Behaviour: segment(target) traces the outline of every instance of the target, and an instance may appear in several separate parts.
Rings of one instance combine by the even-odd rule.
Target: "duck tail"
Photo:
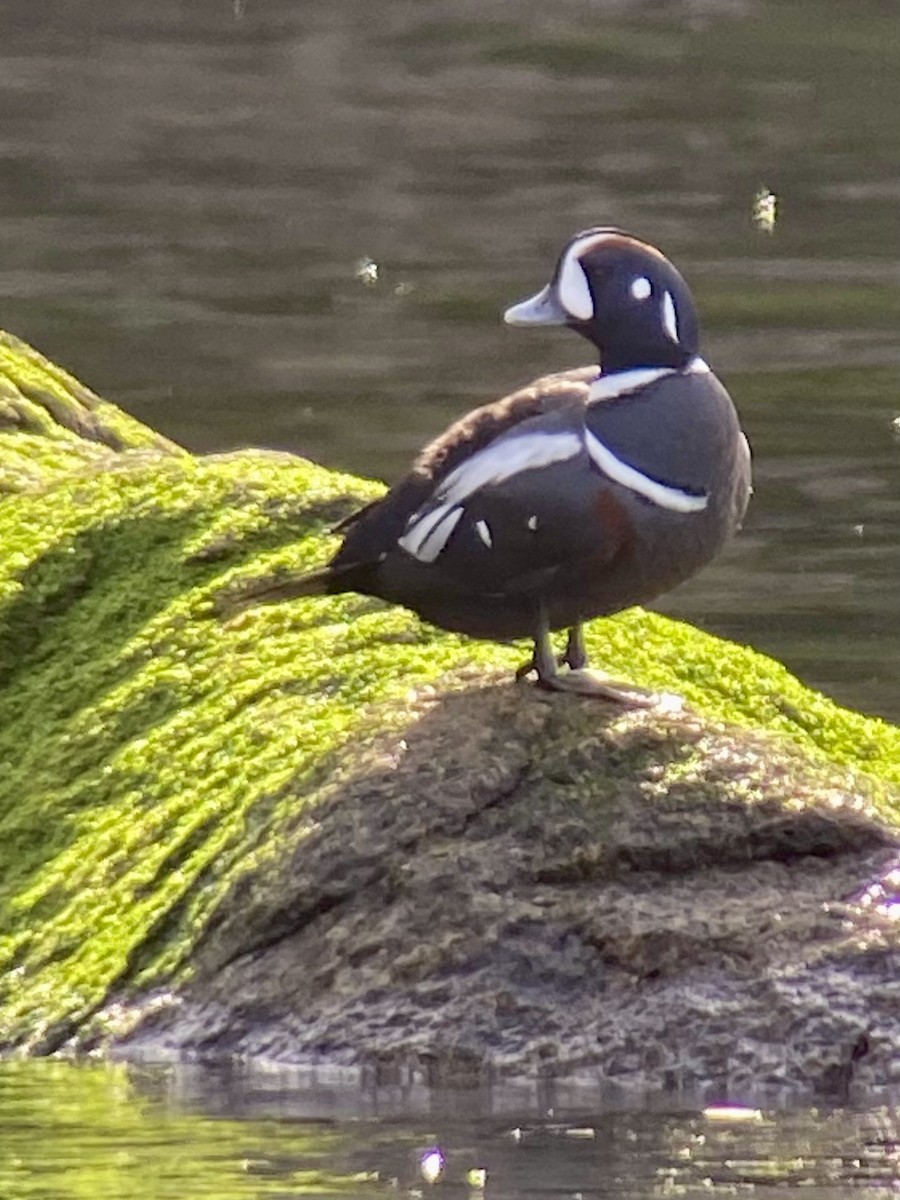
[[[253,581],[248,584],[227,589],[218,594],[215,599],[215,611],[218,616],[227,619],[251,607],[285,602],[298,598],[354,590],[351,579],[343,576],[349,576],[354,572],[352,567],[336,568],[329,565],[318,570],[302,574],[289,575]]]

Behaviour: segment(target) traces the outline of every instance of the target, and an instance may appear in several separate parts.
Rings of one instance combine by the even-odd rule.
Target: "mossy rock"
[[[143,453],[183,454],[177,446],[96,395],[55,364],[12,335],[0,330],[0,494],[46,488],[55,480],[77,470],[93,471],[117,465]]]
[[[752,853],[729,841],[733,862],[785,860],[786,837],[796,860],[841,861],[840,888],[853,876],[862,887],[894,837],[900,790],[900,729],[833,705],[765,656],[640,609],[592,625],[588,647],[610,673],[685,698],[684,713],[630,713],[597,701],[542,695],[511,680],[526,651],[442,635],[404,610],[356,595],[307,599],[220,620],[215,597],[244,580],[321,564],[336,546],[329,527],[384,488],[283,454],[259,451],[196,458],[154,434],[8,336],[0,352],[0,695],[0,1045],[37,1052],[159,1034],[180,1048],[198,1045],[197,1013],[219,1012],[219,1046],[265,1051],[265,1036],[225,1004],[221,983],[265,952],[282,953],[318,919],[317,939],[337,929],[335,910],[362,903],[329,970],[378,953],[365,929],[366,889],[401,879],[427,861],[439,897],[441,853],[450,879],[456,862],[482,903],[491,873],[473,867],[466,839],[515,805],[509,830],[494,828],[481,865],[497,851],[554,863],[533,885],[594,889],[631,861],[635,870],[694,872],[721,860],[722,844],[708,830],[737,819]],[[424,940],[406,969],[422,988],[469,969],[485,947],[452,934],[450,912],[440,954]],[[335,1030],[315,1044],[288,992],[268,1002],[283,1054],[325,1052]],[[630,807],[650,821],[656,804],[666,836],[641,848],[622,823]],[[251,971],[230,998],[252,1013]],[[344,1056],[379,1049],[374,1025]],[[409,774],[411,742],[432,775]],[[353,832],[369,830],[368,851]],[[409,1013],[424,1000],[413,988]],[[362,991],[340,1011],[351,1014]]]

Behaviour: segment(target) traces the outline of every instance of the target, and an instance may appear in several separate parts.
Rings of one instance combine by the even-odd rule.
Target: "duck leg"
[[[574,671],[584,670],[589,662],[584,639],[583,626],[580,622],[570,628],[568,633],[565,651],[559,660],[560,665],[567,665]]]
[[[575,625],[569,630],[565,652],[557,659],[553,652],[545,609],[541,605],[539,612],[532,657],[515,672],[517,680],[533,672],[537,675],[536,685],[547,690],[561,691],[608,700],[639,707],[653,707],[660,701],[655,693],[628,683],[610,680],[601,673],[586,669],[588,661],[581,622]],[[571,669],[563,674],[557,669],[561,665],[566,665]]]

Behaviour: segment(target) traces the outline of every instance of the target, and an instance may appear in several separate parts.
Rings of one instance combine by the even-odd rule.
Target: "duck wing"
[[[474,410],[452,424],[420,452],[408,474],[384,496],[345,518],[333,531],[345,535],[344,543],[332,562],[334,567],[376,560],[393,549],[406,530],[411,517],[426,505],[447,477],[499,438],[531,419],[560,410],[583,409],[587,402],[591,382],[597,377],[598,369],[595,365],[547,375],[503,398]]]

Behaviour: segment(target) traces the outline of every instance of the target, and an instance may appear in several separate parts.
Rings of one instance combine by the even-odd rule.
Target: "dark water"
[[[900,411],[898,328],[900,17],[894,0],[855,0],[851,8],[818,0],[710,0],[679,4],[464,0],[119,0],[4,0],[0,17],[0,323],[32,341],[140,417],[197,450],[256,443],[293,449],[359,473],[395,479],[414,450],[455,415],[540,373],[584,361],[580,343],[567,333],[510,331],[498,324],[501,307],[542,283],[564,238],[586,224],[616,222],[662,245],[692,280],[705,317],[707,354],[739,402],[757,457],[757,493],[745,534],[719,564],[663,602],[666,610],[783,657],[801,676],[851,705],[900,719],[900,446],[891,429]],[[779,219],[770,237],[750,222],[751,198],[762,183],[780,197]]]
[[[224,1200],[308,1197],[365,1198],[440,1196],[483,1200],[577,1200],[642,1200],[654,1197],[745,1197],[749,1200],[774,1200],[788,1193],[810,1200],[886,1200],[900,1191],[900,1111],[895,1108],[718,1111],[648,1102],[640,1112],[603,1103],[585,1087],[511,1084],[471,1091],[431,1091],[424,1087],[350,1083],[350,1073],[208,1074],[198,1070],[34,1062],[0,1064],[0,1195],[6,1200]]]

